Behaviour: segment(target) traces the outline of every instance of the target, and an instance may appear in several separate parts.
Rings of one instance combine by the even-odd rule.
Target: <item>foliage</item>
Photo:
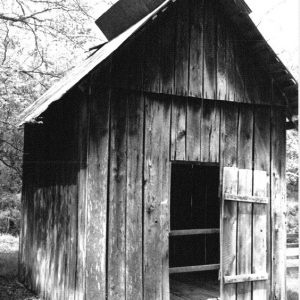
[[[18,114],[26,107],[35,100],[48,88],[67,71],[75,65],[77,61],[82,59],[89,47],[99,44],[101,35],[93,32],[93,18],[89,15],[96,1],[80,0],[0,0],[0,178],[2,183],[0,187],[0,194],[10,192],[20,192],[21,180],[21,171],[23,131],[15,126]]]
[[[298,131],[294,130],[288,130],[287,133],[287,159],[286,172],[288,189],[297,189],[298,187],[299,179],[298,166],[299,158],[298,154],[299,150],[299,146]]]
[[[21,217],[20,213],[21,209],[20,198],[20,194],[7,193],[3,193],[0,198],[0,234],[3,233],[9,233],[15,235],[19,234],[20,226],[20,217]]]

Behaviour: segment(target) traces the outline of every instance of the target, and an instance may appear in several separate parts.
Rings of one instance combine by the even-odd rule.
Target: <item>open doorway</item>
[[[170,288],[171,300],[188,299],[199,300],[216,299],[220,297],[220,290],[218,278],[220,259],[220,240],[219,236],[220,232],[220,202],[218,197],[219,181],[219,167],[215,165],[188,163],[172,163],[171,179],[171,201],[170,214],[171,228],[169,240],[169,251],[170,261],[169,265],[170,281]]]

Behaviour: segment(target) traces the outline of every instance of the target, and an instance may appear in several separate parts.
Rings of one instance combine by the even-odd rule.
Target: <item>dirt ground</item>
[[[18,238],[10,235],[0,235],[0,300],[35,300],[40,299],[31,292],[26,289],[22,284],[18,282],[17,277],[18,250]]]

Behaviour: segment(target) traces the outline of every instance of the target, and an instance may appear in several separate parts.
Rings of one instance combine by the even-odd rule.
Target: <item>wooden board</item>
[[[190,8],[190,32],[189,69],[189,95],[201,98],[203,93],[203,38],[204,6],[204,0],[193,0],[189,2]]]
[[[219,151],[220,145],[219,147],[220,139],[220,112],[219,105],[214,101],[203,100],[203,104],[202,109],[203,110],[201,124],[201,161],[204,162],[215,162],[213,163],[219,162]]]
[[[126,140],[127,124],[126,115],[127,95],[117,90],[111,90],[111,110],[110,139],[110,143],[109,184],[108,230],[107,269],[107,279],[108,299],[116,300],[125,298],[126,292],[126,236],[126,204],[127,182],[126,183],[127,167]]]
[[[236,275],[236,249],[237,243],[236,239],[237,233],[237,203],[233,202],[227,202],[227,203],[223,201],[222,212],[222,223],[221,238],[222,248],[221,252],[222,256],[221,263],[222,272],[221,275],[222,279],[221,284],[221,298],[225,300],[230,299],[236,299],[236,284],[224,285],[223,282],[223,276],[231,276]],[[238,169],[232,168],[224,167],[223,172],[223,193],[237,193],[238,189]]]
[[[101,299],[105,299],[106,295],[106,241],[107,193],[108,156],[109,124],[109,95],[108,91],[99,91],[96,85],[92,87],[92,95],[89,106],[89,121],[88,160],[86,196],[87,198],[87,217],[86,240],[86,299],[92,299],[96,298]]]
[[[238,109],[236,105],[232,103],[227,103],[220,104],[221,110],[221,127],[220,132],[221,138],[220,136],[221,161],[222,165],[228,167],[237,165],[237,140],[238,118]]]
[[[260,204],[253,204],[253,233],[252,239],[253,247],[252,252],[253,250],[252,273],[262,273],[267,271],[267,207]],[[254,172],[253,191],[254,196],[267,196],[267,173],[264,171],[255,170]],[[265,280],[260,282],[253,282],[253,299],[267,299],[267,284]]]
[[[144,299],[154,300],[165,299],[169,299],[169,279],[168,244],[169,222],[169,179],[170,175],[169,154],[169,142],[171,101],[167,98],[159,99],[158,96],[150,95],[145,98],[146,109],[145,116],[145,145],[144,178],[145,182],[144,189]]]
[[[252,203],[238,203],[238,217],[237,224],[238,222],[237,243],[237,274],[250,274],[252,270],[251,271],[252,243],[251,235],[252,229]],[[238,176],[238,195],[252,195],[252,183],[253,177],[251,169],[240,169]],[[237,300],[251,300],[251,282],[245,282],[237,284]],[[248,165],[250,168],[253,162],[249,162]],[[239,152],[239,157],[243,155],[243,152]]]
[[[226,24],[224,15],[220,11],[220,9],[218,9],[217,28],[217,99],[222,100],[226,100],[227,98],[227,83],[226,62],[226,43],[227,37]]]
[[[172,94],[174,91],[174,76],[175,54],[176,30],[176,22],[175,24],[176,16],[176,10],[172,7],[163,13],[162,19],[163,17],[161,28],[161,89],[162,93],[168,94]]]
[[[143,176],[143,151],[144,113],[144,100],[141,93],[129,93],[127,100],[127,144],[127,164],[126,175],[127,179],[126,186],[127,193],[126,204],[126,288],[126,299],[134,299],[138,300],[143,298],[143,268],[143,196],[143,184],[142,180]]]
[[[286,289],[285,283],[286,279],[286,238],[285,219],[286,203],[285,170],[285,144],[286,134],[284,126],[285,118],[285,109],[273,107],[272,112],[271,141],[271,149],[272,153],[271,166],[271,172],[272,176],[271,181],[271,197],[272,201],[271,220],[272,227],[278,229],[272,232],[272,259],[273,263],[272,268],[272,288],[271,286],[273,297],[280,299],[285,299]]]
[[[202,108],[202,102],[203,101],[199,100],[187,99],[186,126],[186,159],[190,161],[200,161],[201,141],[201,130]]]
[[[268,177],[267,181],[266,192],[265,196],[269,197],[270,193],[270,184],[269,180],[270,170],[270,154],[266,156],[266,153],[271,153],[270,146],[271,142],[270,137],[270,120],[271,116],[269,107],[256,107],[254,111],[254,121],[255,119],[254,127],[254,169],[257,170],[265,171]],[[268,233],[271,230],[270,225],[270,214],[271,204],[270,201],[268,206],[264,208],[257,206],[258,214],[266,213],[266,220],[267,228],[265,229]],[[267,234],[266,239],[266,249],[267,253],[270,253],[271,246],[270,243],[270,234]],[[267,259],[267,267],[266,272],[270,274],[272,260]],[[269,292],[270,281],[269,279],[265,286],[267,289],[267,297]],[[255,210],[256,204],[253,209]]]
[[[187,100],[183,98],[179,97],[173,97],[172,101],[171,132],[171,160],[185,160],[186,156],[186,120]]]
[[[216,11],[216,4],[215,0],[204,0],[205,13],[204,20],[204,42],[203,40],[204,48],[204,58],[203,71],[204,69],[203,78],[203,97],[207,99],[216,99],[216,52],[217,54],[216,47],[216,20],[214,17],[216,14],[215,9]]]
[[[151,92],[160,92],[161,78],[161,57],[160,53],[161,47],[161,42],[160,31],[161,21],[156,19],[153,22],[149,28],[144,32],[145,36],[144,64],[143,73],[143,90]]]
[[[178,0],[176,7],[177,11],[176,18],[176,41],[175,50],[176,48],[175,57],[175,72],[174,76],[175,80],[175,95],[188,95],[189,69],[189,5],[183,0]]]

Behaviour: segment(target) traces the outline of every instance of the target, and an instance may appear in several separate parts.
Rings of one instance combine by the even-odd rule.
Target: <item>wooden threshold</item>
[[[220,231],[220,229],[218,228],[210,228],[208,229],[196,229],[178,230],[174,230],[170,231],[169,236],[181,236],[194,235],[211,234],[219,233]]]
[[[191,266],[179,267],[175,267],[169,268],[169,273],[171,274],[178,273],[182,273],[197,272],[213,270],[217,270],[220,268],[220,264],[210,264],[206,265]]]
[[[260,204],[267,204],[268,202],[268,197],[250,196],[240,195],[228,194],[230,193],[225,193],[224,198],[227,201],[231,201],[244,202]]]
[[[238,283],[245,282],[257,281],[266,280],[268,279],[268,274],[266,273],[260,273],[256,274],[247,274],[228,276],[224,276],[224,284]]]

